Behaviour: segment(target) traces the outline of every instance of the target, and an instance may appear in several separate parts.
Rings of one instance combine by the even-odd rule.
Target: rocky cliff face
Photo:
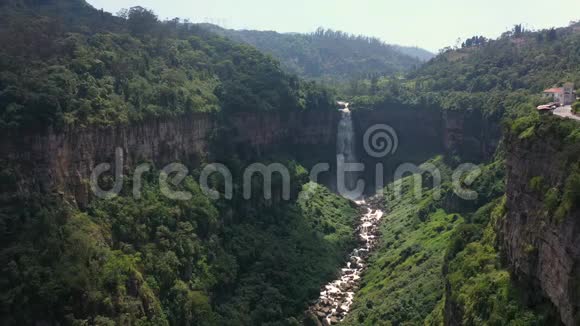
[[[19,133],[15,135],[5,134],[0,141],[0,162],[15,174],[14,188],[9,190],[24,193],[35,191],[57,191],[73,197],[81,205],[87,203],[90,195],[89,179],[92,171],[96,165],[103,163],[114,165],[116,148],[123,149],[123,168],[126,173],[141,163],[148,162],[159,168],[169,163],[178,162],[191,167],[197,167],[203,162],[207,162],[211,152],[210,143],[216,132],[226,132],[233,149],[241,145],[258,153],[276,146],[289,145],[305,145],[334,146],[335,132],[338,119],[338,112],[295,112],[293,113],[249,113],[232,115],[226,120],[207,114],[192,114],[177,119],[151,120],[126,126],[119,126],[108,128],[89,128],[81,130],[74,130]]]
[[[354,116],[359,150],[359,156],[366,168],[364,175],[366,180],[375,180],[374,166],[381,162],[384,166],[384,184],[391,182],[397,167],[404,163],[420,164],[441,153],[460,156],[463,161],[477,163],[492,159],[502,134],[499,122],[494,122],[483,117],[479,111],[460,112],[454,111],[445,111],[435,108],[426,108],[396,107],[365,111],[355,111]],[[397,136],[398,146],[396,152],[379,158],[369,155],[363,145],[365,132],[377,124],[384,124],[393,128]],[[368,185],[367,191],[373,192],[375,185]]]
[[[222,151],[230,151],[247,160],[274,153],[289,153],[308,167],[318,162],[330,163],[333,172],[335,163],[337,125],[340,118],[339,111],[321,112],[271,112],[230,114],[226,118],[208,114],[198,113],[172,119],[155,119],[129,125],[101,128],[74,129],[57,132],[51,130],[2,135],[0,141],[0,164],[8,167],[16,176],[15,186],[7,190],[23,193],[35,191],[58,191],[66,195],[71,195],[81,206],[89,201],[90,194],[89,177],[95,166],[102,163],[114,164],[116,148],[122,149],[125,175],[141,163],[151,163],[159,169],[169,163],[180,162],[194,169],[204,162],[211,163],[217,147]],[[391,180],[398,165],[409,162],[418,164],[446,150],[461,152],[467,141],[472,139],[479,144],[483,143],[469,126],[470,116],[442,114],[440,110],[425,110],[401,108],[369,111],[364,110],[356,111],[354,116],[359,157],[366,167],[364,177],[367,181],[367,192],[373,192],[375,185],[375,165],[380,162],[385,164],[384,183]],[[368,128],[378,124],[386,124],[395,129],[398,139],[398,148],[396,152],[379,159],[369,156],[364,150],[363,137]],[[321,182],[332,185],[332,172],[321,176]],[[220,146],[212,146],[216,138],[221,140]],[[478,144],[476,151],[479,157],[483,156]],[[229,154],[221,152],[217,157]]]
[[[553,303],[558,310],[562,320],[567,325],[579,325],[580,318],[580,210],[572,209],[558,219],[548,207],[549,188],[563,189],[571,170],[571,165],[578,162],[580,151],[578,144],[568,144],[554,136],[537,137],[527,140],[523,140],[514,135],[509,135],[506,140],[507,158],[507,202],[508,214],[501,224],[499,237],[509,264],[513,270],[515,276],[529,288],[538,290]]]
[[[500,118],[488,117],[483,117],[481,112],[476,110],[468,110],[460,112],[452,111],[445,111],[443,114],[443,144],[444,148],[447,153],[459,153],[464,160],[479,162],[490,160],[494,154],[502,135]]]
[[[402,164],[407,163],[420,164],[444,151],[444,135],[445,125],[441,111],[434,109],[390,108],[367,111],[354,111],[355,132],[357,140],[358,157],[365,165],[364,178],[367,183],[367,192],[372,193],[383,186],[375,184],[381,179],[376,179],[375,165],[379,163],[383,164],[383,185],[387,184],[393,180],[397,168]],[[397,147],[391,153],[378,157],[373,156],[368,150],[379,152],[388,142]],[[364,139],[365,133],[374,127],[378,127],[377,131],[368,135],[377,135],[377,143],[373,144]],[[385,125],[393,128],[394,134],[386,133],[381,125]]]

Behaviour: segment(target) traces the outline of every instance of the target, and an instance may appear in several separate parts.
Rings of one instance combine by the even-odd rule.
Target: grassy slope
[[[464,325],[538,325],[550,317],[544,306],[528,307],[521,301],[525,296],[525,289],[520,289],[512,282],[508,270],[502,265],[496,242],[495,223],[505,215],[502,201],[497,199],[503,193],[501,166],[501,160],[482,167],[482,175],[471,188],[480,195],[476,202],[455,201],[445,178],[450,174],[448,168],[438,160],[433,161],[443,172],[442,200],[434,200],[432,191],[425,191],[421,199],[415,199],[411,191],[413,184],[412,176],[402,179],[403,194],[399,199],[389,194],[387,217],[382,226],[382,245],[371,259],[369,268],[363,277],[362,288],[355,298],[352,312],[347,318],[346,325],[443,325],[445,316],[450,314]],[[449,205],[461,209],[461,214],[445,210]],[[457,204],[448,205],[451,201]]]
[[[387,203],[388,215],[382,226],[382,246],[373,256],[368,270],[363,278],[362,288],[356,297],[352,312],[346,320],[346,325],[385,325],[406,323],[419,324],[432,311],[444,294],[443,279],[441,272],[446,248],[454,228],[461,224],[463,220],[461,216],[447,212],[440,208],[430,212],[423,221],[420,217],[424,207],[436,202],[432,197],[432,191],[426,192],[420,201],[416,200],[408,190],[400,199],[395,199]],[[412,176],[402,180],[405,188],[412,186]]]

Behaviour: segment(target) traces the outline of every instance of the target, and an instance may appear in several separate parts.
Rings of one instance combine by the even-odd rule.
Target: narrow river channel
[[[368,258],[371,253],[375,248],[378,240],[379,232],[379,226],[385,212],[364,201],[356,201],[360,207],[362,212],[359,223],[356,231],[359,242],[358,247],[354,249],[350,255],[347,263],[341,270],[340,276],[335,280],[329,283],[322,288],[319,298],[309,309],[312,314],[318,318],[322,325],[333,325],[338,323],[344,319],[349,312],[356,292],[359,288],[361,275],[365,271]]]

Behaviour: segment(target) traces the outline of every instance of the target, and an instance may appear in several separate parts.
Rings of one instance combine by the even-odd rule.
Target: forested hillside
[[[51,0],[47,1],[11,0],[0,3],[0,42],[5,45],[0,48],[0,124],[3,128],[23,126],[72,126],[105,125],[128,122],[156,116],[175,116],[189,112],[327,109],[331,103],[329,94],[311,82],[303,82],[283,72],[277,62],[249,46],[235,43],[199,28],[175,20],[160,22],[152,11],[139,7],[128,10],[120,17],[96,10],[81,0]]]
[[[567,82],[580,83],[580,25],[530,32],[519,26],[494,41],[478,35],[424,63],[430,55],[419,49],[402,49],[374,39],[321,29],[310,35],[229,30],[177,20],[160,21],[153,11],[137,6],[115,15],[94,9],[83,0],[7,0],[0,2],[0,129],[2,135],[0,157],[0,325],[300,325],[310,302],[320,296],[321,286],[336,278],[356,243],[358,205],[309,180],[308,168],[320,160],[333,161],[338,124],[337,97],[351,102],[352,113],[346,112],[349,148],[366,163],[379,161],[363,157],[361,126],[387,123],[397,128],[403,145],[391,162],[434,156],[429,162],[441,172],[442,188],[434,190],[435,176],[423,173],[389,181],[379,206],[386,209],[376,251],[371,253],[344,325],[575,325],[580,319],[578,300],[578,216],[580,209],[580,128],[577,122],[539,114],[534,107],[547,100],[540,97],[541,90]],[[251,199],[243,197],[244,169],[256,162],[266,164],[277,162],[288,169],[288,181],[282,173],[272,174],[271,198],[264,196],[266,177],[249,178]],[[161,165],[178,160],[190,170],[172,190],[190,193],[188,201],[169,198]],[[225,199],[227,179],[215,174],[207,181],[221,197],[213,200],[202,189],[203,166],[217,161],[231,171],[233,198]],[[111,198],[82,197],[74,190],[114,184],[117,174],[125,174],[120,192]],[[88,179],[95,166],[119,151],[122,164],[96,180]],[[453,171],[464,162],[479,167],[481,177],[453,179]],[[458,184],[477,192],[477,197],[465,201],[456,190]],[[420,197],[414,194],[417,178],[422,180]],[[134,168],[145,163],[150,170],[141,174]],[[288,184],[289,201],[281,195]]]
[[[422,62],[426,62],[435,57],[437,55],[436,54],[422,48],[415,46],[409,46],[391,45],[400,52],[414,58],[416,58],[422,61]]]
[[[234,30],[223,29],[218,26],[207,24],[201,24],[202,27],[236,41],[249,44],[278,59],[287,70],[302,77],[337,82],[342,82],[371,75],[390,75],[407,72],[418,67],[423,62],[433,57],[428,51],[417,48],[389,45],[375,38],[351,35],[340,31],[326,30],[321,28],[310,34],[289,33],[285,34],[270,31]]]
[[[147,174],[140,199],[134,198],[129,190],[114,200],[94,201],[85,212],[56,196],[37,195],[25,198],[2,194],[0,213],[2,240],[0,279],[0,322],[4,325],[20,325],[42,323],[55,323],[103,325],[128,324],[153,325],[250,325],[269,323],[281,325],[295,325],[308,301],[315,297],[321,284],[331,278],[353,243],[353,227],[356,210],[349,202],[314,184],[304,185],[306,178],[303,167],[297,166],[292,175],[293,199],[271,207],[264,202],[221,201],[212,202],[203,194],[194,178],[188,176],[180,190],[192,193],[192,199],[185,201],[170,200],[160,192],[155,173]]]
[[[552,86],[565,81],[574,82],[579,85],[578,67],[580,66],[580,24],[573,24],[568,27],[536,31],[527,31],[518,25],[510,32],[506,33],[496,40],[488,40],[480,37],[477,42],[464,42],[461,49],[449,49],[413,74],[420,86],[425,89],[444,91],[486,92],[491,91],[514,91],[520,89],[525,89],[537,93]]]
[[[349,91],[356,101],[365,106],[383,102],[402,102],[407,103],[437,101],[444,109],[463,110],[469,108],[482,109],[491,112],[515,105],[514,101],[507,105],[498,104],[498,98],[503,99],[519,94],[530,98],[540,94],[545,89],[568,82],[574,82],[577,88],[580,84],[580,24],[576,23],[567,27],[537,31],[527,31],[519,25],[497,39],[488,39],[478,36],[466,40],[460,48],[448,48],[432,60],[426,63],[403,79],[393,78],[380,78],[364,79],[351,83]]]
[[[478,194],[477,202],[461,201],[450,191],[437,201],[427,192],[419,202],[408,197],[393,198],[391,186],[385,189],[391,220],[384,225],[382,246],[375,255],[347,321],[349,325],[425,324],[430,325],[539,325],[578,324],[577,308],[568,308],[561,302],[574,301],[566,289],[557,300],[559,277],[576,277],[574,271],[567,271],[553,262],[553,250],[564,250],[565,261],[577,261],[576,255],[570,252],[578,244],[544,244],[553,235],[561,242],[578,211],[577,199],[580,192],[577,171],[579,123],[537,113],[536,105],[549,101],[540,97],[542,90],[568,82],[580,83],[580,25],[573,23],[569,27],[528,32],[518,25],[495,41],[477,36],[465,41],[460,48],[450,48],[406,77],[365,79],[351,83],[349,91],[356,108],[390,111],[394,108],[443,110],[448,124],[448,131],[461,137],[443,161],[450,167],[470,159],[469,149],[480,150],[486,142],[492,142],[494,151],[481,165],[482,175],[474,186]],[[549,281],[535,269],[551,271]],[[511,140],[512,146],[506,150],[502,134]],[[518,205],[523,200],[528,210],[523,212]],[[518,228],[525,229],[519,234],[508,233]],[[405,190],[405,184],[413,181],[408,178],[401,181]],[[546,185],[548,178],[553,189]],[[443,185],[443,192],[450,190]]]
[[[82,209],[69,189],[17,189],[16,179],[26,177],[27,167],[39,167],[45,157],[25,158],[18,153],[2,153],[0,160],[0,325],[60,324],[71,325],[294,325],[324,282],[330,280],[354,243],[354,222],[357,212],[353,204],[319,185],[309,184],[306,169],[290,159],[282,162],[290,169],[291,197],[287,202],[279,199],[281,180],[274,178],[274,199],[263,200],[261,183],[255,182],[255,198],[245,201],[239,191],[232,200],[211,200],[201,191],[199,162],[177,150],[171,140],[156,147],[140,140],[132,148],[152,146],[151,150],[165,153],[195,170],[178,187],[192,196],[188,201],[172,201],[160,190],[159,165],[143,176],[142,191],[137,198],[131,191],[132,182],[126,180],[124,190],[112,200],[94,198]],[[235,113],[292,112],[334,109],[331,93],[312,82],[305,82],[282,71],[278,63],[250,46],[238,44],[177,20],[160,22],[152,11],[139,7],[131,8],[119,17],[92,8],[81,0],[13,0],[0,3],[0,127],[8,136],[3,141],[17,143],[21,138],[45,135],[47,129],[66,138],[77,132],[94,128],[113,133],[112,125],[126,124],[129,129],[141,120],[178,119],[190,112],[211,112],[219,119]],[[218,126],[213,134],[204,136],[216,143],[211,154],[234,171],[236,190],[241,188],[241,169],[250,163],[237,157],[230,137],[220,137]],[[103,138],[87,137],[88,141],[70,150],[85,153]],[[125,172],[129,180],[134,174],[128,163]],[[51,139],[49,144],[59,149],[63,144]],[[77,173],[60,165],[66,175]],[[93,168],[91,159],[80,158]],[[107,177],[98,181],[108,184],[111,180]],[[17,152],[36,149],[20,147]]]

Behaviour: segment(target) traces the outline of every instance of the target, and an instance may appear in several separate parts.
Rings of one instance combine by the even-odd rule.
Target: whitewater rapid
[[[336,324],[343,320],[349,312],[354,298],[355,293],[359,288],[361,277],[366,268],[367,259],[376,246],[379,234],[379,225],[384,214],[382,210],[371,207],[365,200],[356,202],[364,213],[361,215],[358,227],[356,229],[357,236],[360,244],[350,255],[345,267],[341,269],[340,276],[335,280],[322,287],[318,300],[311,306],[310,311],[323,325],[331,325]]]

